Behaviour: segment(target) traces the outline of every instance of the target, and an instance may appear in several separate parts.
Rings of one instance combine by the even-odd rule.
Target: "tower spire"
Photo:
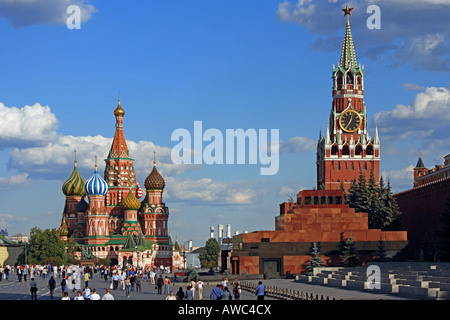
[[[352,37],[349,17],[352,15],[351,12],[354,8],[349,8],[347,4],[346,9],[341,9],[344,13],[344,17],[347,16],[347,22],[346,29],[341,55],[339,66],[345,69],[353,68],[357,68],[357,64],[355,52]]]

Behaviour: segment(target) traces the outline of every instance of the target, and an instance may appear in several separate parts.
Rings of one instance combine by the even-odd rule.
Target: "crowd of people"
[[[166,300],[203,300],[203,291],[205,284],[199,279],[191,279],[187,286],[180,286],[176,294],[171,288],[172,283],[170,278],[163,273],[169,270],[160,270],[156,268],[138,268],[130,266],[125,267],[115,266],[81,266],[77,265],[63,266],[54,266],[50,265],[24,265],[0,267],[0,281],[9,279],[15,275],[19,282],[30,280],[30,291],[32,300],[36,300],[38,288],[36,279],[48,280],[47,286],[51,298],[54,294],[58,282],[61,288],[62,300],[70,300],[69,292],[76,293],[74,300],[114,300],[113,292],[117,290],[125,291],[125,295],[128,299],[132,291],[141,292],[143,281],[152,284],[159,295],[166,295]],[[241,293],[240,283],[236,277],[231,283],[226,277],[212,289],[209,295],[209,300],[239,300]],[[102,297],[95,288],[91,289],[89,282],[95,274],[99,274],[105,282],[109,282],[109,286]]]
[[[241,290],[240,282],[236,277],[231,284],[231,289],[229,289],[229,280],[225,277],[222,282],[216,285],[211,291],[209,296],[210,300],[240,300]],[[170,291],[168,297],[167,295],[166,300],[195,300],[197,290],[197,300],[203,300],[203,292],[204,284],[199,278],[196,282],[192,278],[185,291],[181,286],[175,295],[173,291]]]

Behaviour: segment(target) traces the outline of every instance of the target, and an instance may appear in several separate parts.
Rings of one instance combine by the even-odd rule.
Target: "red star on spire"
[[[343,12],[344,10],[344,17],[348,15],[352,16],[351,12],[353,9],[354,8],[349,8],[348,3],[345,9],[341,9]]]

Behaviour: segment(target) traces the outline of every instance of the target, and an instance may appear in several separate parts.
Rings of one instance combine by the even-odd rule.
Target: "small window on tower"
[[[339,162],[337,165],[337,170],[341,170],[341,167]]]
[[[338,147],[335,145],[333,145],[331,149],[331,155],[337,155],[338,153]]]
[[[363,169],[366,170],[367,170],[367,164],[364,164]]]
[[[354,167],[352,162],[350,165],[350,170],[354,170]]]

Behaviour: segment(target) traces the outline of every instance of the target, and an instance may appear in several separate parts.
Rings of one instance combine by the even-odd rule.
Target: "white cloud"
[[[317,145],[317,142],[316,142],[312,139],[308,137],[291,137],[287,142],[283,141],[280,141],[280,152],[309,152],[314,151]]]
[[[419,90],[424,90],[425,88],[426,87],[415,84],[409,83],[404,83],[402,84],[401,85],[402,89],[406,91]]]
[[[28,186],[30,182],[28,179],[28,174],[26,173],[22,173],[18,175],[5,178],[6,177],[0,177],[0,190],[4,191],[5,190],[11,190]]]
[[[65,25],[70,14],[67,13],[67,8],[72,5],[76,5],[80,8],[81,14],[81,23],[87,22],[92,16],[92,14],[96,12],[96,8],[87,1],[79,0],[0,0],[0,17],[2,17],[9,21],[12,26],[18,28],[34,25]]]
[[[0,213],[0,224],[2,227],[8,227],[17,223],[28,221],[28,218],[23,216],[16,216],[9,214],[4,214]]]
[[[414,167],[413,165],[409,165],[408,167],[401,169],[396,170],[384,171],[381,174],[381,175],[386,183],[389,179],[391,183],[391,185],[395,188],[399,187],[398,188],[402,189],[406,186],[412,187],[413,185],[413,171]]]
[[[416,1],[402,0],[393,1],[382,0],[378,1],[368,0],[353,0],[348,5],[353,8],[351,22],[353,37],[356,47],[357,59],[362,56],[378,62],[382,61],[391,66],[409,64],[418,69],[438,71],[450,71],[450,38],[441,31],[450,29],[448,14],[450,2],[445,0],[420,0]],[[345,22],[341,9],[345,7],[348,1],[297,0],[299,1],[284,1],[279,3],[276,15],[280,21],[299,24],[318,37],[312,45],[312,49],[323,51],[336,51],[341,49],[344,34]],[[366,13],[368,6],[373,4],[379,6],[381,13],[381,30],[368,30],[367,21],[371,15]]]
[[[56,130],[58,126],[58,122],[55,115],[53,114],[48,106],[43,106],[38,103],[31,106],[27,105],[22,108],[12,107],[7,107],[2,103],[0,103],[0,147],[4,147],[13,144],[39,144],[43,142],[55,139],[56,135]]]
[[[221,205],[226,204],[252,204],[256,199],[256,192],[254,189],[253,183],[248,181],[240,181],[222,182],[214,181],[209,178],[205,178],[197,180],[186,178],[182,178],[168,177],[166,180],[166,196],[172,201],[188,201],[191,203],[199,202],[200,203],[212,203]]]

